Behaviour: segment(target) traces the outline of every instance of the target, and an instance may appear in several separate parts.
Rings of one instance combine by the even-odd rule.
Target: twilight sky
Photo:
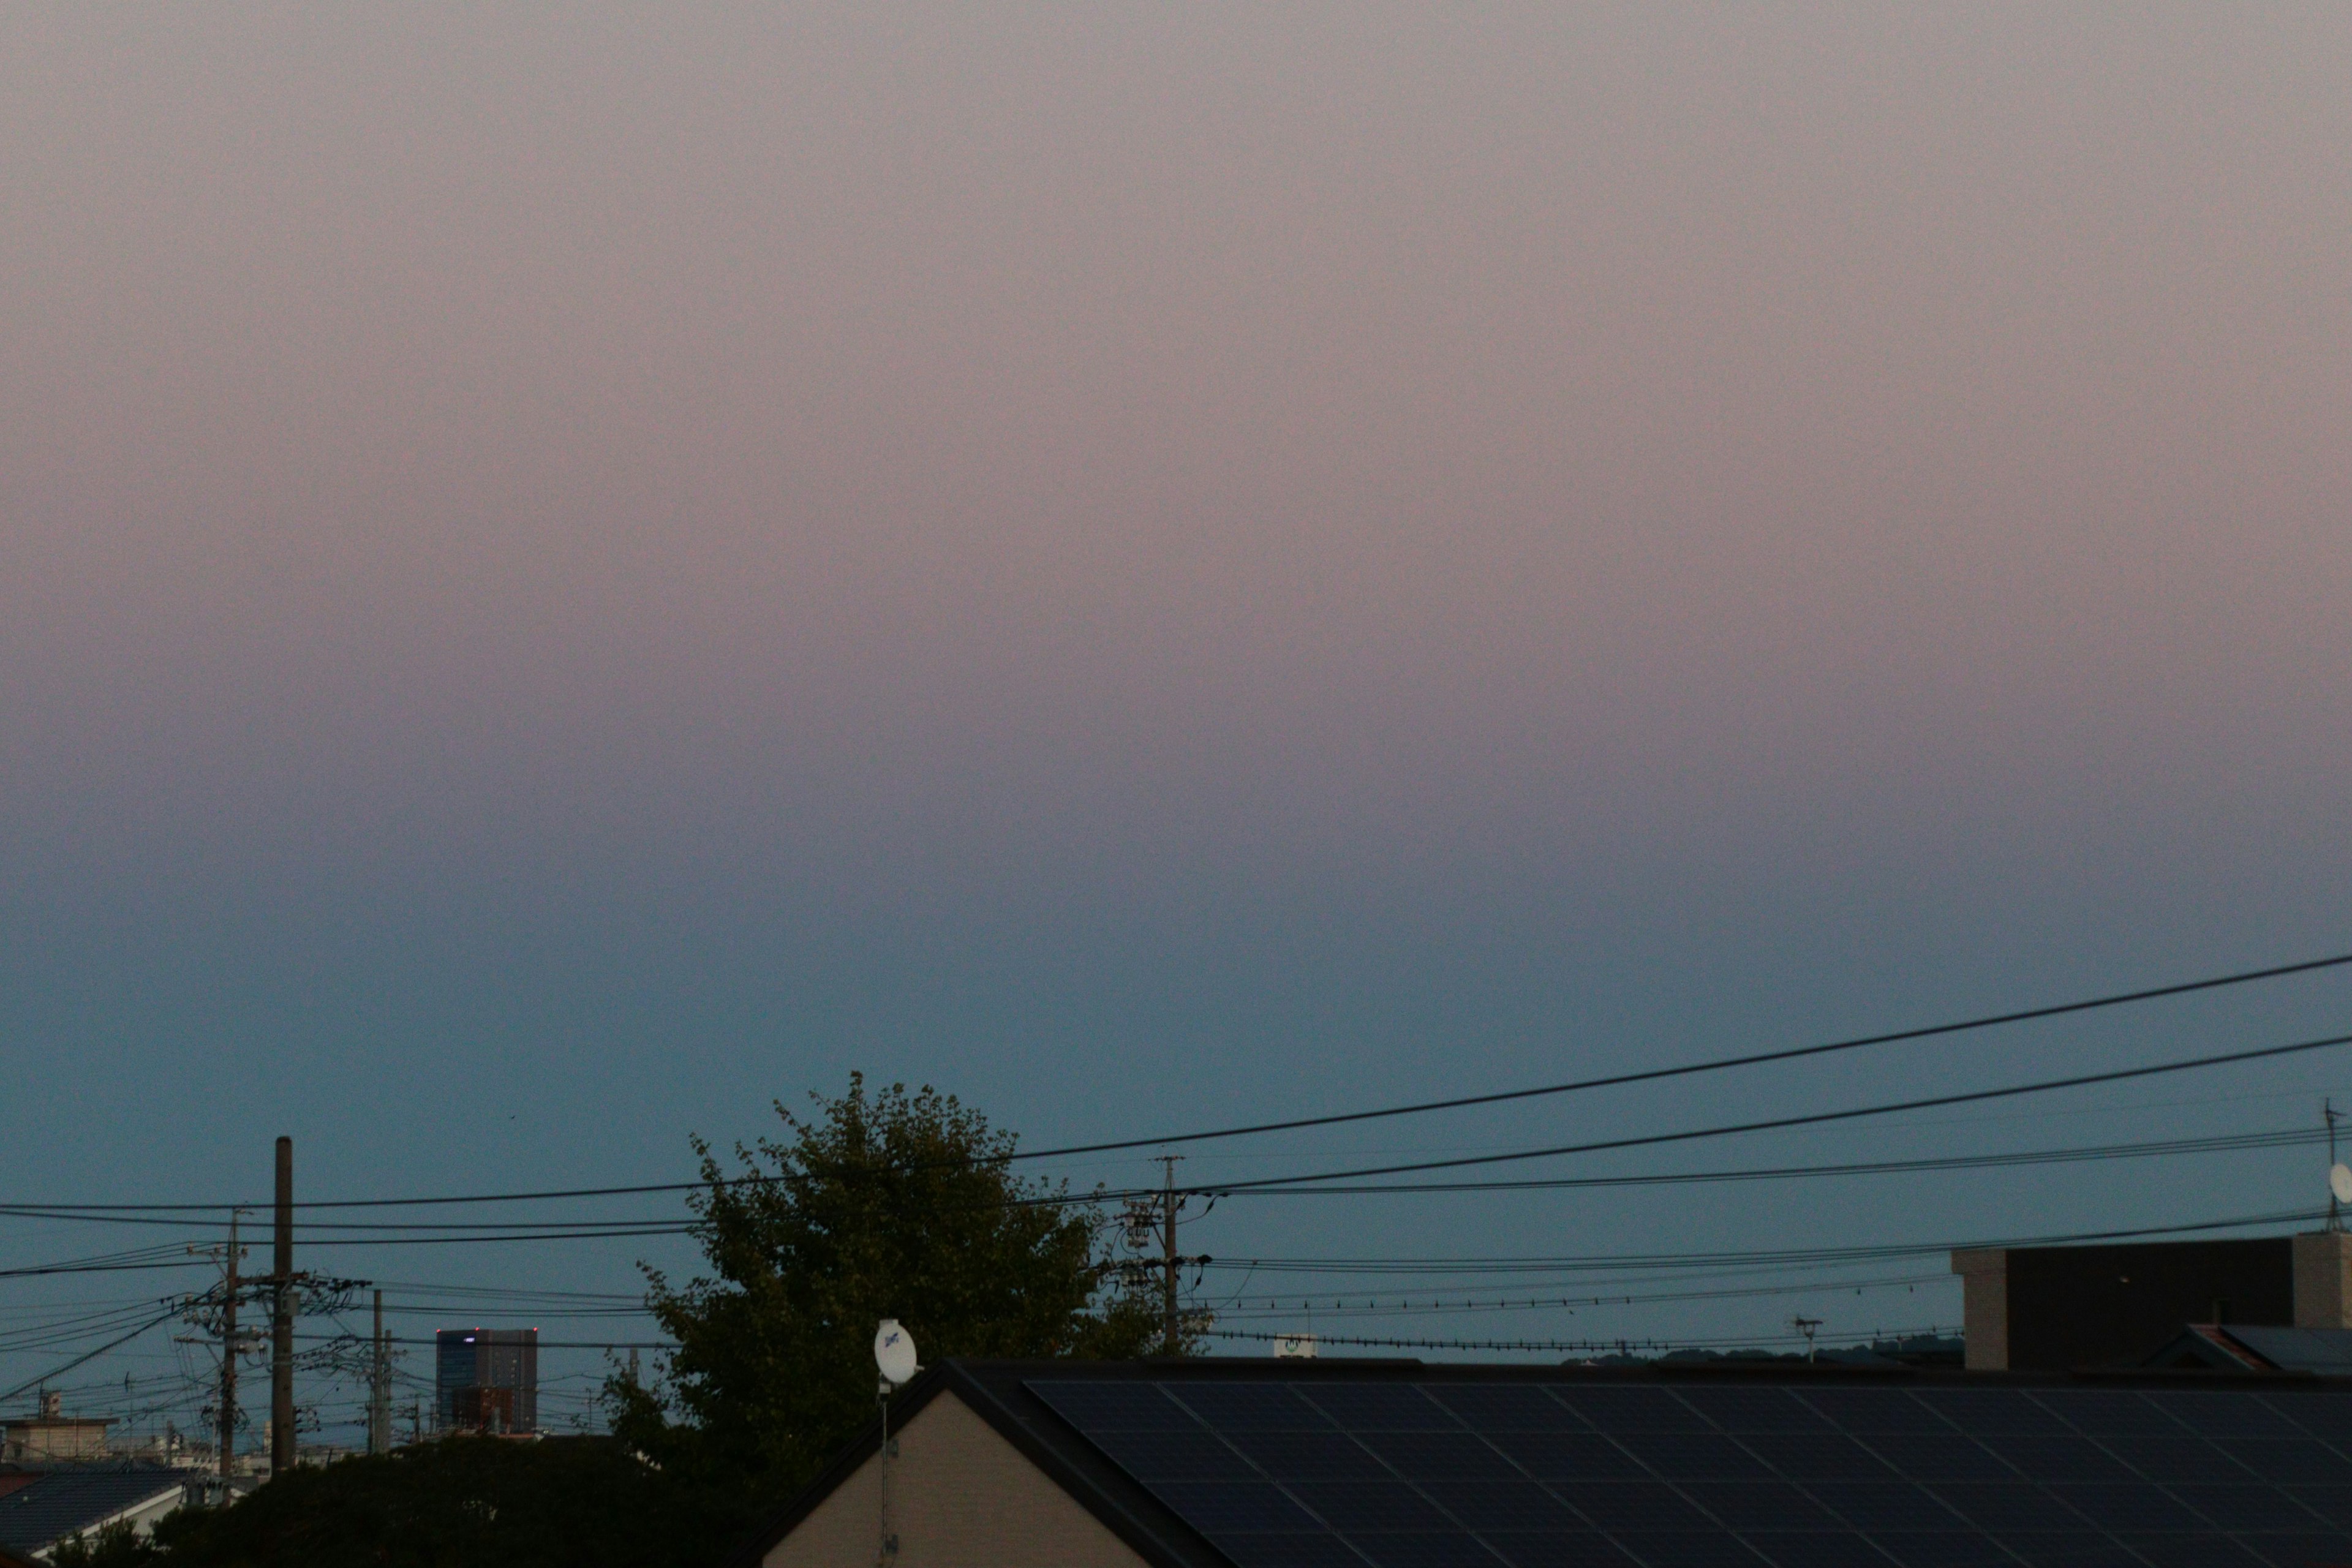
[[[464,1190],[686,1174],[686,1136],[757,1133],[768,1100],[869,1075],[933,1081],[1051,1142],[1544,1080],[2352,949],[2352,20],[2339,5],[1192,7],[265,6],[20,9],[0,73],[0,1036],[12,1191],[54,1201],[259,1195],[274,1133],[297,1136],[308,1195]],[[1228,1254],[1601,1251],[1940,1237],[2218,1217],[2305,1202],[2316,1165],[2301,1152],[2044,1175],[1686,1196],[1221,1207],[1201,1245]],[[1255,1172],[1343,1150],[1478,1147],[2014,1079],[2342,1029],[2348,980],[2075,1027],[1675,1090],[1286,1142],[1192,1169]],[[2308,1121],[2351,1057],[1984,1112],[1620,1163],[1621,1167],[2054,1143]],[[627,1288],[626,1247],[433,1261],[434,1274]],[[1790,1307],[1771,1300],[1516,1330],[1769,1333]],[[100,1249],[89,1231],[12,1222],[0,1262]]]

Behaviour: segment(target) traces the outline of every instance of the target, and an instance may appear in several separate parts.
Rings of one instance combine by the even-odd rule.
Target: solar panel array
[[[2352,1568],[2352,1393],[2007,1388],[1351,1381],[1031,1380],[1031,1391],[1243,1568]]]

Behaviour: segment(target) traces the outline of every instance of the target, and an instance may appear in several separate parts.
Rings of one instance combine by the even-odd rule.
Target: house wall
[[[2348,1264],[2341,1248],[2324,1257],[2303,1238],[2264,1237],[2257,1239],[1969,1250],[1954,1253],[1951,1268],[1963,1276],[1967,1367],[1972,1370],[2064,1371],[2074,1367],[2135,1364],[2172,1339],[2183,1324],[2221,1322],[2286,1326],[2343,1310]]]
[[[1970,1371],[2001,1371],[2009,1366],[2007,1252],[2003,1249],[1958,1249],[1952,1254],[1951,1269],[1963,1278],[1964,1366]]]
[[[105,1458],[110,1419],[54,1416],[42,1416],[5,1422],[0,1428],[0,1458],[9,1462],[69,1461]]]
[[[898,1433],[898,1456],[890,1461],[891,1527],[900,1542],[897,1568],[1142,1568],[1143,1560],[954,1395],[943,1390]],[[881,1456],[868,1459],[762,1558],[763,1568],[873,1568],[878,1553]]]
[[[2342,1232],[2322,1231],[2293,1237],[2294,1280],[2294,1323],[2295,1327],[2323,1329],[2352,1328],[2352,1236]]]

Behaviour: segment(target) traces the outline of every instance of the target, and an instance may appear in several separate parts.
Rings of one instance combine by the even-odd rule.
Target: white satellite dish
[[[2352,1168],[2343,1163],[2336,1163],[2331,1169],[2329,1175],[2329,1184],[2332,1194],[2338,1202],[2344,1204],[2352,1204]]]
[[[919,1370],[916,1350],[910,1336],[894,1318],[881,1321],[874,1342],[874,1355],[882,1378],[893,1385],[902,1385],[912,1380]]]

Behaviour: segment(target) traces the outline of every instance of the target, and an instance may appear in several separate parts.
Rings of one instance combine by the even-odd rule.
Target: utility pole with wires
[[[1173,1182],[1174,1167],[1182,1155],[1158,1156],[1163,1166],[1163,1188],[1157,1197],[1130,1202],[1125,1219],[1129,1243],[1139,1251],[1157,1239],[1161,1256],[1156,1260],[1136,1262],[1132,1268],[1160,1272],[1162,1332],[1160,1353],[1171,1357],[1182,1354],[1182,1316],[1179,1302],[1180,1274],[1183,1266],[1205,1266],[1213,1260],[1207,1254],[1190,1258],[1178,1251],[1178,1222],[1189,1198],[1176,1190]]]
[[[377,1288],[373,1294],[373,1321],[371,1366],[367,1453],[373,1457],[391,1452],[390,1363],[389,1348],[384,1331],[383,1290]]]
[[[274,1261],[272,1277],[271,1424],[270,1429],[271,1473],[273,1479],[289,1473],[296,1464],[296,1418],[293,1390],[295,1279],[292,1226],[292,1139],[282,1135],[276,1142]]]
[[[236,1427],[236,1364],[238,1352],[237,1304],[240,1284],[238,1265],[241,1254],[238,1234],[239,1211],[232,1209],[229,1234],[224,1256],[224,1286],[221,1326],[218,1474],[225,1486],[232,1479]]]
[[[238,1235],[243,1210],[232,1208],[226,1245],[188,1248],[192,1255],[216,1258],[222,1268],[216,1313],[207,1314],[209,1297],[191,1298],[183,1312],[189,1321],[206,1331],[201,1336],[176,1341],[181,1343],[212,1346],[215,1330],[220,1360],[216,1394],[217,1477],[225,1487],[234,1474],[238,1421],[238,1358],[254,1343],[251,1331],[241,1329],[238,1320],[239,1302],[249,1282],[239,1268],[245,1252]]]

